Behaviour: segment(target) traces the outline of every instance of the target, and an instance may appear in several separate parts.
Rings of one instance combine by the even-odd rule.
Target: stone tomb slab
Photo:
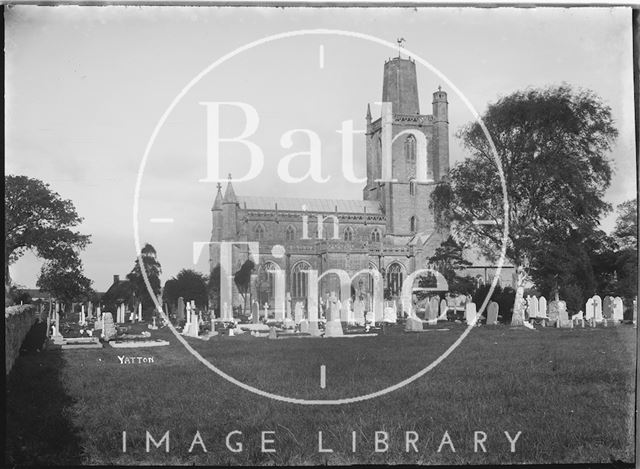
[[[110,346],[116,348],[142,348],[149,347],[166,346],[171,344],[167,341],[159,339],[154,340],[148,340],[144,341],[140,340],[132,341],[134,340],[117,341],[117,340],[108,342]]]

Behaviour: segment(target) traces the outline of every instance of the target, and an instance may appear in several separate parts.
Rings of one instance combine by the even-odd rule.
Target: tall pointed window
[[[263,225],[262,224],[258,224],[255,229],[255,237],[257,240],[261,240],[265,239],[265,229]]]
[[[295,239],[295,229],[292,225],[288,225],[285,231],[285,240],[288,241],[294,241]]]
[[[404,146],[405,152],[406,160],[408,164],[415,164],[416,160],[416,140],[413,135],[409,135],[405,140]]]
[[[345,228],[343,235],[343,239],[346,241],[352,241],[353,239],[353,229],[349,226]]]
[[[370,239],[374,242],[380,242],[381,238],[381,236],[380,232],[378,228],[375,228],[371,233]]]
[[[411,196],[415,196],[416,194],[416,184],[415,179],[411,179],[409,182],[409,191]]]
[[[409,223],[410,225],[410,231],[411,233],[415,233],[417,230],[417,220],[415,216],[412,216],[410,219]]]
[[[404,278],[404,269],[402,265],[394,262],[387,269],[386,275],[387,287],[391,296],[397,296],[401,293],[401,289]]]
[[[311,266],[308,262],[304,261],[300,261],[293,266],[291,276],[291,296],[294,298],[306,298],[307,292],[307,283],[308,275],[306,271],[311,270]]]

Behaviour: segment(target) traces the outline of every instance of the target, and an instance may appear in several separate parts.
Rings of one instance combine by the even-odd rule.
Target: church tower
[[[430,195],[436,183],[447,174],[449,167],[448,104],[446,92],[439,89],[433,95],[433,115],[422,115],[420,109],[415,62],[410,58],[402,58],[400,55],[384,62],[382,99],[383,103],[381,117],[374,121],[368,105],[366,119],[367,126],[366,137],[367,182],[363,192],[363,199],[381,201],[387,220],[386,233],[400,245],[417,232],[429,233],[435,227],[433,216],[428,207]],[[384,168],[390,168],[386,174]]]

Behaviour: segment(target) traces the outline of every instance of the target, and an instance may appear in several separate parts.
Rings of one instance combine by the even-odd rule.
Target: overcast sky
[[[250,42],[287,31],[327,28],[364,33],[392,42],[403,36],[406,48],[426,60],[449,79],[480,113],[500,96],[531,86],[566,83],[596,91],[611,107],[620,135],[611,157],[615,173],[606,200],[615,205],[634,197],[636,190],[630,9],[317,9],[88,7],[24,7],[5,10],[6,174],[24,174],[45,181],[64,198],[71,199],[84,220],[79,230],[92,236],[92,243],[82,255],[85,271],[97,291],[106,291],[114,274],[124,275],[131,270],[136,255],[132,212],[136,179],[145,148],[157,123],[174,99],[194,77],[221,57]],[[185,267],[207,272],[206,253],[194,267],[192,259],[193,242],[210,240],[212,204],[216,193],[215,183],[198,181],[207,175],[207,143],[205,102],[245,102],[257,110],[259,129],[249,138],[261,148],[266,158],[262,173],[252,181],[233,184],[238,195],[320,197],[360,199],[363,184],[346,181],[341,170],[341,121],[353,119],[356,129],[363,129],[366,105],[381,100],[383,62],[398,52],[364,39],[325,34],[300,36],[272,41],[236,55],[207,74],[184,95],[160,129],[143,172],[140,196],[140,241],[155,245],[165,280]],[[312,129],[321,139],[323,176],[331,179],[325,184],[308,181],[294,185],[280,181],[276,172],[278,162],[288,154],[309,149],[304,135],[295,136],[291,148],[281,146],[281,136],[291,129]],[[440,85],[449,93],[452,164],[466,157],[455,138],[456,131],[474,116],[444,81],[425,67],[417,66],[421,113],[431,114],[431,93]],[[10,268],[15,283],[34,288],[42,261],[28,254]],[[224,152],[221,173],[241,177],[248,169],[248,157],[237,145]],[[240,110],[223,109],[222,136],[238,134],[245,127]],[[364,136],[354,137],[355,175],[365,177]],[[602,221],[603,228],[610,232],[616,217],[614,213]],[[292,164],[292,174],[299,177],[307,169]],[[150,218],[172,218],[174,223],[151,223]],[[371,106],[375,118],[379,108]]]

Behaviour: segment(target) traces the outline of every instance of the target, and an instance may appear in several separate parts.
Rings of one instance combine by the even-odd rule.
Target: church
[[[428,259],[449,233],[436,231],[434,217],[429,208],[430,195],[438,181],[447,176],[449,168],[449,130],[447,93],[439,88],[432,95],[431,115],[420,111],[415,61],[398,56],[384,62],[382,102],[389,103],[379,119],[373,120],[369,105],[366,111],[366,158],[367,180],[360,200],[271,197],[250,197],[237,194],[229,181],[223,193],[219,184],[212,210],[212,242],[229,241],[259,242],[259,259],[251,279],[249,294],[262,305],[274,305],[274,279],[269,270],[284,270],[287,299],[304,302],[307,289],[307,270],[314,269],[320,275],[330,269],[341,269],[352,275],[364,269],[375,269],[382,275],[385,299],[398,299],[404,277],[418,269],[428,267]],[[361,273],[352,280],[351,295],[370,302],[373,282],[369,274]],[[319,293],[322,298],[340,290],[338,276],[328,275],[320,281]],[[233,256],[233,272],[249,257],[246,246],[238,245]],[[219,249],[212,243],[210,250],[210,270],[219,264]],[[232,305],[242,304],[235,284]]]

